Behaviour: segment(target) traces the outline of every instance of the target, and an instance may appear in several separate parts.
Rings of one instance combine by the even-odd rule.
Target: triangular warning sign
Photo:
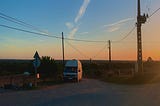
[[[40,59],[40,57],[37,51],[36,52],[33,57],[36,58]]]

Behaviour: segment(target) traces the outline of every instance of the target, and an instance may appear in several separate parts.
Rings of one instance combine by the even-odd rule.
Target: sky
[[[65,59],[85,59],[87,60],[91,58],[97,60],[108,60],[108,40],[111,40],[112,50],[112,60],[137,60],[136,28],[135,28],[131,34],[124,39],[123,38],[135,27],[137,11],[137,0],[0,0],[0,12],[6,15],[17,19],[35,27],[33,28],[23,26],[5,19],[0,14],[0,46],[1,50],[0,55],[0,59],[32,59],[35,52],[37,50],[40,56],[50,56],[55,59],[62,59],[62,50],[61,39],[34,34],[15,30],[4,27],[2,25],[13,27],[29,31],[46,34],[52,36],[61,37],[61,33],[63,32],[65,38],[86,40],[93,41],[104,41],[102,42],[85,42],[65,40]],[[160,51],[159,47],[160,43],[160,20],[160,10],[149,19],[142,27],[143,54],[143,58],[145,61],[148,57],[152,57],[154,61],[155,60],[160,60]],[[141,12],[151,15],[156,9],[160,8],[160,0],[141,0]]]

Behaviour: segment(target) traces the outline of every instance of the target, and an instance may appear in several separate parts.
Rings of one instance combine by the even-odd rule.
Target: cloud
[[[49,31],[48,30],[44,30],[38,33],[42,34],[49,35],[50,35]]]
[[[120,27],[116,26],[117,27],[112,27],[107,29],[108,32],[114,32],[120,29]]]
[[[74,26],[72,23],[68,22],[66,22],[65,25],[66,25],[68,29],[72,29]]]
[[[89,3],[90,3],[90,0],[84,0],[84,1],[76,17],[74,21],[76,24],[78,22],[81,17],[82,19],[83,14],[84,15]]]
[[[75,35],[79,28],[80,24],[77,24],[80,19],[82,18],[85,13],[88,6],[90,2],[90,0],[84,0],[83,3],[80,8],[78,12],[76,17],[75,18],[73,23],[69,22],[67,22],[64,24],[68,27],[67,28],[71,30],[68,36],[70,38],[74,38]],[[85,34],[88,33],[87,31]]]
[[[110,27],[120,25],[126,23],[126,22],[134,20],[134,18],[126,18],[128,19],[124,19],[114,23],[110,24],[104,25],[104,27]]]
[[[88,34],[90,32],[81,32],[83,33],[79,33],[82,35]]]
[[[72,29],[69,34],[69,38],[73,38],[74,37],[76,32],[77,32],[79,28],[77,27],[76,27]]]
[[[130,21],[134,20],[134,18],[128,18],[124,19],[114,23],[105,25],[102,27],[107,27],[107,31],[110,32],[114,32],[118,30],[126,23]]]

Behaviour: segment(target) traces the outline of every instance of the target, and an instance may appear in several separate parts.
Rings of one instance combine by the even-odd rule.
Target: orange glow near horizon
[[[54,20],[62,19],[56,22],[58,23],[55,25],[53,18],[47,24],[41,23],[43,21],[37,19],[37,23],[43,24],[48,28],[48,32],[53,30],[55,33],[62,29],[66,35],[65,37],[69,38],[69,34],[72,29],[76,29],[72,31],[77,31],[73,37],[73,39],[96,40],[106,40],[106,43],[91,43],[71,41],[66,40],[75,47],[71,47],[66,41],[65,44],[65,59],[76,59],[89,60],[90,58],[94,60],[108,60],[108,49],[107,40],[118,40],[122,39],[131,28],[132,26],[134,27],[135,22],[127,21],[127,24],[122,23],[128,19],[136,21],[136,8],[135,4],[131,4],[135,10],[133,11],[130,10],[122,13],[116,14],[115,17],[113,13],[109,18],[108,14],[116,12],[117,7],[113,7],[116,11],[110,12],[112,11],[103,11],[98,7],[96,15],[95,16],[94,11],[96,4],[89,7],[91,9],[86,10],[86,16],[84,13],[83,20],[80,19],[80,23],[69,22],[72,19],[68,18],[64,21],[65,20],[58,17]],[[37,50],[40,56],[50,56],[55,59],[62,59],[62,50],[61,39],[51,38],[51,39],[45,36],[34,36],[30,34],[24,32],[20,32],[13,30],[5,29],[1,28],[1,37],[0,48],[1,46],[0,59],[32,59],[35,52]],[[142,25],[142,44],[143,60],[147,60],[148,57],[152,57],[154,61],[155,60],[160,60],[160,20],[159,22],[160,16],[160,11],[147,20],[149,21]],[[121,42],[119,43],[113,43],[111,48],[112,52],[112,60],[137,60],[137,33],[135,28],[135,31]],[[152,4],[153,11],[159,8],[160,1],[152,1],[156,4]],[[98,17],[98,12],[106,12],[106,13]],[[69,27],[75,27],[68,30],[65,25],[67,22]],[[103,26],[112,26],[108,32],[106,27]],[[29,20],[31,18],[31,22],[36,20],[32,20],[32,19],[36,17],[30,17],[28,15]],[[19,14],[16,16],[22,16],[15,11],[14,15]],[[54,27],[49,25],[51,23],[57,27],[52,28]],[[60,10],[65,12],[63,13],[67,13],[65,9]],[[59,33],[55,36],[62,37]],[[76,14],[72,14],[74,18],[78,11],[78,9]],[[79,33],[84,33],[87,35],[82,35]],[[118,8],[124,10],[126,7],[123,8]],[[126,1],[129,3],[134,1]],[[107,5],[103,7],[108,8]],[[47,13],[48,16],[51,13]],[[104,0],[101,5],[105,2]],[[68,12],[72,10],[71,8]],[[108,17],[104,19],[103,17]],[[84,24],[81,24],[81,20],[82,22]],[[92,20],[92,18],[96,18]],[[62,24],[61,26],[58,24]],[[54,15],[58,14],[51,14]],[[97,20],[98,21],[92,21]],[[16,7],[19,8],[21,7]],[[46,20],[48,19],[43,19]],[[76,25],[73,24],[78,24]]]

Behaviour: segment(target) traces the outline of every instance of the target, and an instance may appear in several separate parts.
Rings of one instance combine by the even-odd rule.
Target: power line
[[[26,30],[18,28],[5,25],[0,24],[1,27],[3,27],[11,29],[20,31],[29,33],[43,36],[55,38],[62,39],[61,37],[50,35],[52,34],[48,34],[36,32]],[[98,43],[103,43],[107,41],[102,41],[88,40],[76,39],[66,38],[66,37],[63,39],[68,40],[74,41],[85,42],[98,42],[96,43],[100,42]]]
[[[41,30],[33,25],[30,24],[15,18],[7,15],[3,13],[0,12],[1,17],[0,15],[0,17],[4,19],[12,22],[23,26],[26,27],[30,28],[34,30],[36,30],[40,32],[46,33],[46,32]]]
[[[83,54],[83,53],[70,43],[67,41],[66,42],[67,44],[75,50],[80,54],[87,58],[89,57]]]
[[[2,16],[1,15],[0,18],[3,18],[4,19],[12,22],[23,26],[26,27],[28,27],[37,31],[44,33],[45,37],[46,35],[50,35],[50,34],[45,32],[34,26],[30,24],[15,18],[7,15],[3,13],[0,12],[0,16],[1,14]],[[102,43],[106,41],[89,40],[75,39],[68,38],[64,38],[64,39],[74,41],[87,42],[95,42],[99,43],[97,42],[101,43],[102,41]],[[29,32],[29,33],[32,31],[26,31],[24,32]],[[17,28],[11,28],[14,29],[19,29]],[[2,25],[5,26],[7,25]],[[22,31],[21,29],[20,31]]]
[[[106,46],[106,43],[103,48],[98,51],[92,58],[96,58],[101,52],[105,50]]]
[[[134,30],[136,27],[137,26],[134,27],[130,30],[128,34],[121,39],[116,41],[112,41],[112,43],[117,43],[122,41],[128,37]],[[160,10],[160,8],[159,8],[153,12],[149,17],[150,18]]]
[[[116,41],[112,41],[112,43],[117,43],[123,41],[125,39],[135,30],[136,26],[132,28],[129,32],[130,33],[128,33],[121,39]]]
[[[1,27],[3,27],[11,29],[20,31],[29,33],[43,36],[55,38],[62,39],[61,37],[48,35],[46,34],[35,32],[30,31],[18,28],[12,27],[5,25],[0,24]],[[73,45],[66,41],[66,43],[74,49],[79,53],[85,57],[88,57],[85,55],[75,47]],[[77,41],[90,42],[98,42],[96,41],[82,40],[78,39],[73,39],[65,38],[63,39]],[[98,52],[97,55],[99,54]],[[99,42],[100,42],[100,41],[99,40]],[[100,52],[101,52],[101,51],[100,50]]]
[[[8,28],[17,30],[30,33],[35,34],[46,36],[50,37],[59,38],[61,37],[55,36],[51,36],[51,34],[45,32],[34,26],[30,24],[15,18],[7,15],[3,13],[0,12],[0,16],[1,14],[2,16],[1,15],[0,18],[2,18],[9,21],[16,23],[23,26],[28,27],[37,31],[41,32],[41,33],[29,31],[25,31],[27,30],[17,28],[4,25],[2,25],[0,26],[7,27]],[[92,42],[95,43],[93,42],[98,43],[104,43],[107,41],[93,40],[88,40],[78,39],[64,38],[66,40],[76,41],[83,42]],[[125,37],[120,40],[120,41],[125,39],[127,36],[125,36]],[[114,41],[117,42],[119,41]]]
[[[11,29],[20,31],[33,34],[44,36],[49,37],[55,38],[62,39],[61,37],[48,35],[46,34],[35,32],[30,31],[22,29],[9,26],[0,24],[1,27],[3,27]]]
[[[43,32],[41,33],[29,31],[22,29],[17,28],[8,26],[6,25],[0,25],[1,26],[8,28],[17,30],[30,33],[35,34],[46,36],[51,37],[58,38],[62,38],[57,36],[52,36],[51,34],[47,33],[32,25],[20,20],[13,17],[12,17],[0,12],[0,15],[3,15],[1,16],[0,17],[4,19],[18,24],[23,26],[31,28],[40,32]],[[77,41],[82,42],[86,42],[95,43],[93,42],[98,43],[104,43],[107,41],[97,40],[90,40],[78,39],[64,38],[66,40]],[[119,42],[127,38],[134,29],[135,27],[128,33],[128,34],[121,39],[117,41],[111,41],[114,42]],[[156,13],[160,8],[156,10],[152,15]]]
[[[22,24],[16,21],[10,19],[3,16],[0,16],[0,18],[2,18],[8,21],[19,24],[20,25],[24,26],[24,24]]]
[[[160,10],[160,8],[159,8],[155,10],[149,17],[150,18]]]
[[[87,42],[91,42],[95,43],[93,42],[98,43],[103,43],[107,41],[103,41],[93,40],[88,40],[76,39],[66,38],[64,39],[74,41]]]

